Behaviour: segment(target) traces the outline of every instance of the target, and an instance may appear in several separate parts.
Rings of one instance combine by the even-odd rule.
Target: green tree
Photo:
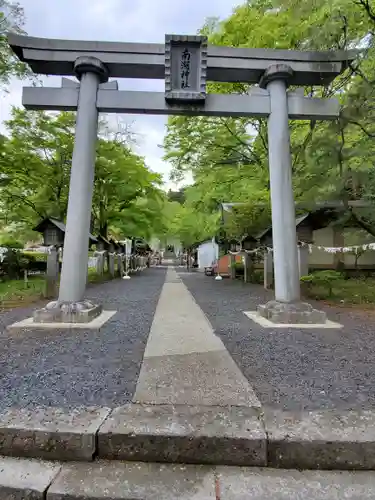
[[[216,217],[209,217],[201,212],[197,212],[187,205],[188,204],[181,205],[176,202],[171,202],[174,204],[169,208],[173,214],[169,221],[168,235],[170,238],[174,238],[180,241],[182,246],[188,249],[193,245],[198,242],[211,237],[215,234],[218,220],[218,214]]]
[[[374,171],[374,78],[375,70],[373,5],[366,0],[342,0],[303,2],[296,0],[253,0],[237,7],[229,18],[221,22],[209,20],[202,29],[212,44],[239,47],[308,50],[342,50],[360,48],[362,53],[346,72],[329,85],[304,89],[306,94],[313,97],[337,97],[342,105],[341,117],[334,122],[290,121],[294,191],[296,200],[307,203],[325,200],[341,200],[345,203],[354,199],[375,200]],[[169,121],[165,143],[165,158],[171,163],[173,178],[181,179],[187,172],[192,173],[195,181],[189,193],[196,210],[213,213],[219,203],[225,201],[243,202],[247,205],[236,210],[238,220],[230,230],[241,231],[244,219],[254,220],[256,224],[248,224],[256,229],[260,207],[269,206],[269,183],[267,153],[267,129],[265,120],[252,119],[171,117]],[[251,90],[247,84],[209,84],[210,92],[242,92]],[[354,213],[360,221],[375,233],[375,218],[372,210]]]
[[[119,142],[100,139],[98,142],[96,168],[95,186],[93,200],[93,225],[100,234],[106,237],[110,231],[117,227],[130,236],[149,237],[153,223],[158,216],[158,209],[163,195],[160,190],[161,180],[159,175],[150,171],[145,164],[144,159],[133,153],[129,147]]]
[[[64,221],[67,209],[69,182],[74,140],[75,117],[73,113],[56,113],[32,112],[14,108],[11,119],[7,123],[8,136],[0,141],[0,217],[3,227],[16,224],[17,233],[31,229],[40,218],[51,216]],[[100,138],[97,144],[96,173],[93,198],[92,221],[92,230],[106,236],[120,232],[130,236],[148,236],[159,222],[161,208],[165,195],[160,189],[161,181],[160,176],[150,171],[146,166],[143,158],[133,152],[130,146],[117,138],[108,139]]]
[[[22,28],[25,21],[24,12],[19,3],[7,0],[0,0],[0,90],[6,90],[12,76],[13,77],[22,78],[31,76],[30,69],[14,55],[7,42],[7,33],[11,32],[20,33],[24,33]]]
[[[1,184],[1,214],[4,224],[11,222],[22,222],[26,226],[32,226],[36,220],[48,216],[63,219],[66,214],[71,161],[73,149],[75,118],[72,113],[59,113],[51,114],[14,108],[12,112],[12,117],[6,124],[9,135],[3,146],[0,162]]]

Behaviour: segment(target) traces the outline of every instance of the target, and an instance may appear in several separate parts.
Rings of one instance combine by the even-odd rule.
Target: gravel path
[[[88,290],[88,297],[100,302],[106,309],[119,311],[98,333],[91,330],[35,331],[24,334],[4,332],[4,325],[20,320],[31,315],[32,308],[15,310],[1,314],[0,355],[0,410],[9,406],[27,406],[38,405],[66,407],[84,405],[103,405],[111,407],[121,405],[131,400],[134,392],[147,339],[160,293],[165,277],[165,269],[151,268],[138,275],[132,275],[132,279],[128,281],[119,280],[92,287]]]
[[[344,324],[343,330],[330,330],[266,329],[259,326],[244,315],[243,311],[255,310],[257,304],[264,303],[272,298],[272,294],[264,290],[262,286],[245,284],[239,281],[225,280],[218,282],[199,273],[180,273],[181,277],[192,294],[211,322],[216,332],[221,338],[236,362],[255,389],[259,398],[263,404],[291,409],[307,409],[334,408],[345,409],[375,406],[375,322],[361,312],[348,312],[333,308],[325,308],[330,319]]]

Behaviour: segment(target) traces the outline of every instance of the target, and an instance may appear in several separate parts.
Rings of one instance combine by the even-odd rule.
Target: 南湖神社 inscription
[[[204,103],[206,96],[207,47],[207,38],[203,36],[188,36],[166,35],[165,44],[165,97],[168,102],[199,102]]]
[[[185,89],[190,87],[189,80],[190,72],[191,56],[191,52],[187,49],[189,48],[185,48],[182,53],[181,60],[181,89]]]

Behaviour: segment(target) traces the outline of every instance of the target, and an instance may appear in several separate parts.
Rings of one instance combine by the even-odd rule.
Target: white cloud
[[[206,17],[227,17],[240,0],[191,0],[187,2],[172,0],[20,0],[24,8],[27,20],[25,29],[30,36],[58,38],[158,43],[162,43],[166,33],[195,34],[203,24]],[[165,130],[166,116],[128,116],[129,121],[135,121],[134,127],[140,135],[141,140],[138,146],[138,152],[144,156],[149,167],[153,170],[161,173],[167,182],[171,167],[162,160],[163,150],[157,146],[162,143]],[[2,122],[10,118],[11,105],[21,106],[23,82],[13,81],[9,94],[0,96],[0,132],[5,130]],[[119,89],[164,91],[164,81],[142,80],[120,80]],[[58,85],[59,78],[42,79],[49,85]]]

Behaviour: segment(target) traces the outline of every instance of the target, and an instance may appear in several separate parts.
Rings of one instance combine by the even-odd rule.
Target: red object
[[[229,270],[230,262],[230,257],[232,257],[228,254],[221,257],[218,262],[218,274],[223,275],[229,275],[230,273],[230,268]],[[234,259],[236,263],[241,263],[242,259],[241,255],[235,255],[234,258],[236,259]],[[215,266],[216,267],[216,271],[217,271],[217,267]]]

